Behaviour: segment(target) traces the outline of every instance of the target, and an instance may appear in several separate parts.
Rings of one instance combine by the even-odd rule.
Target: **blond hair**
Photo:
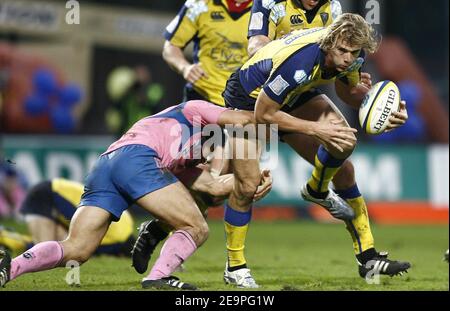
[[[337,47],[338,42],[344,42],[349,45],[355,47],[359,47],[370,53],[376,52],[380,43],[381,37],[378,36],[376,32],[364,19],[364,18],[357,14],[346,13],[339,16],[327,29],[326,33],[320,38],[319,43],[321,50],[328,51]]]

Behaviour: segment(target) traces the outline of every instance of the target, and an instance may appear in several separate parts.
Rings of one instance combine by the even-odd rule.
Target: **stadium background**
[[[99,154],[114,140],[116,133],[113,129],[117,116],[110,113],[114,103],[125,88],[139,80],[144,99],[150,103],[151,113],[181,102],[184,80],[169,68],[161,57],[164,29],[185,1],[112,0],[106,1],[80,1],[80,25],[66,24],[66,1],[0,0],[0,155],[5,167],[7,158],[21,174],[20,187],[24,190],[41,180],[60,176],[82,181]],[[344,11],[358,12],[364,16],[370,11],[370,5],[376,2],[380,5],[380,23],[377,27],[383,34],[383,44],[379,52],[369,60],[365,70],[372,73],[375,81],[390,79],[400,86],[403,97],[407,100],[410,118],[408,126],[397,133],[375,137],[359,136],[360,143],[352,158],[355,164],[359,186],[369,202],[369,211],[372,223],[382,225],[431,225],[441,229],[436,231],[446,235],[442,251],[448,246],[449,173],[448,169],[449,153],[448,144],[449,2],[445,0],[433,0],[429,5],[417,0],[363,1],[340,0]],[[322,222],[334,222],[323,209],[305,204],[299,198],[299,187],[307,178],[312,168],[281,143],[279,165],[273,170],[274,186],[270,195],[258,204],[254,212],[254,219],[264,221],[306,219]],[[350,122],[358,128],[356,113],[339,104]],[[210,218],[220,220],[223,210],[219,208],[210,210]],[[0,218],[0,222],[7,219],[6,211]],[[329,95],[335,99],[334,93],[330,90]],[[189,47],[186,54],[192,55]]]

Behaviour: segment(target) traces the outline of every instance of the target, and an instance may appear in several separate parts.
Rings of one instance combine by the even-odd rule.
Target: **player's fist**
[[[195,83],[198,80],[203,77],[207,78],[207,75],[199,63],[195,64],[193,64],[187,65],[183,68],[182,73],[185,80],[191,83]]]

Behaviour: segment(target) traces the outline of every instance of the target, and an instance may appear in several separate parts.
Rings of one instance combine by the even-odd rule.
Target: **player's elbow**
[[[165,41],[162,51],[162,58],[168,63],[170,63],[170,59],[173,57],[174,53],[175,46],[172,45],[169,41]]]
[[[166,41],[162,50],[162,54],[161,54],[163,59],[167,62],[167,60],[170,54],[169,49],[170,49],[169,45],[170,44]]]

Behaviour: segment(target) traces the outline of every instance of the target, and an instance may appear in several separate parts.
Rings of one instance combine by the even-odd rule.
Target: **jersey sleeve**
[[[198,25],[197,21],[200,14],[208,11],[206,3],[202,0],[187,0],[176,16],[166,28],[164,35],[165,39],[174,45],[180,48],[184,48],[194,37],[197,33],[198,29]]]
[[[313,69],[320,51],[317,44],[311,44],[299,50],[288,58],[282,63],[277,68],[270,76],[263,87],[264,92],[273,100],[279,104],[282,105],[288,94],[296,88],[305,83],[312,72]]]
[[[269,27],[272,26],[270,20],[271,6],[275,5],[275,1],[258,0],[254,0],[253,2],[250,20],[248,30],[248,38],[259,35],[269,36]]]
[[[219,106],[213,104],[205,101],[199,100],[192,101],[188,101],[183,111],[186,118],[193,124],[198,124],[200,120],[202,126],[210,124],[217,124],[221,114],[229,109]]]

